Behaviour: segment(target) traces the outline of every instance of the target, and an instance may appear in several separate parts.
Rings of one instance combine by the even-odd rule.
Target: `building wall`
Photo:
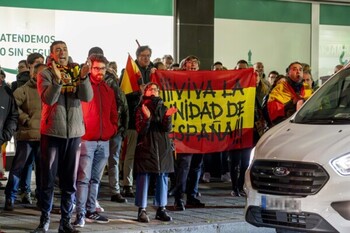
[[[335,65],[350,61],[350,17],[347,16],[350,11],[350,5],[321,4],[316,3],[269,0],[215,0],[213,5],[194,0],[189,2],[186,9],[196,17],[197,23],[193,24],[189,21],[183,23],[181,32],[174,10],[176,0],[133,0],[125,1],[105,0],[101,1],[83,0],[70,1],[62,0],[58,5],[56,1],[35,0],[31,1],[22,0],[12,1],[0,0],[0,65],[15,71],[18,61],[25,58],[29,52],[38,51],[47,55],[50,42],[55,39],[66,40],[74,61],[83,62],[86,58],[88,49],[93,46],[99,46],[103,48],[108,59],[117,61],[120,68],[124,67],[128,53],[135,57],[136,39],[143,45],[148,44],[153,50],[152,59],[168,54],[176,55],[178,63],[187,54],[199,55],[200,59],[205,61],[202,69],[210,69],[209,64],[219,60],[231,70],[239,59],[245,59],[252,64],[258,61],[264,62],[266,74],[273,69],[283,73],[290,62],[297,60],[311,64],[315,77],[331,74]],[[32,40],[24,43],[14,41],[8,34],[13,35],[17,34],[50,38],[50,40],[36,42]],[[213,20],[201,18],[206,11],[213,15]]]
[[[265,65],[265,72],[267,73],[274,69],[283,74],[286,68],[291,62],[296,61],[304,62],[312,65],[313,74],[316,79],[321,76],[332,74],[334,66],[340,63],[346,63],[350,57],[350,18],[346,16],[350,9],[350,7],[345,5],[339,5],[299,2],[268,0],[215,0],[214,48],[214,60],[220,60],[229,68],[233,68],[238,60],[243,59],[248,61],[252,64],[261,60]]]

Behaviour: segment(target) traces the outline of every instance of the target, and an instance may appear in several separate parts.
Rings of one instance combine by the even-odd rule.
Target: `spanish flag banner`
[[[137,81],[141,76],[140,70],[135,62],[129,54],[128,57],[126,67],[123,74],[121,84],[120,86],[122,90],[126,94],[133,93],[131,92],[139,91],[140,89]]]
[[[161,90],[160,95],[168,107],[174,106],[178,109],[177,113],[173,116],[173,131],[170,136],[174,139],[177,153],[206,153],[217,152],[235,149],[240,149],[252,147],[253,143],[254,112],[256,85],[256,75],[253,69],[218,71],[163,71],[157,70],[151,79],[160,85]]]

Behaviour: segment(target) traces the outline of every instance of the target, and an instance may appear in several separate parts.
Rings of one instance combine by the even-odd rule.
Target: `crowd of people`
[[[245,196],[243,188],[245,171],[248,165],[251,148],[239,149],[208,154],[192,153],[176,153],[171,140],[168,135],[172,130],[172,117],[177,111],[176,107],[167,108],[159,94],[160,88],[158,84],[151,81],[151,74],[158,70],[175,70],[196,71],[200,70],[200,59],[192,54],[177,63],[170,54],[151,62],[152,50],[149,46],[139,46],[136,51],[136,62],[141,74],[138,82],[140,90],[125,95],[120,86],[122,76],[117,76],[117,63],[107,60],[101,48],[95,46],[89,50],[86,61],[82,64],[74,63],[69,54],[67,44],[63,41],[54,41],[50,47],[50,57],[45,59],[40,53],[29,54],[27,59],[19,61],[17,80],[10,85],[5,82],[6,73],[1,70],[0,77],[0,145],[4,144],[14,136],[16,149],[5,190],[5,211],[13,211],[18,193],[22,203],[32,203],[31,176],[34,163],[36,179],[35,197],[37,209],[41,211],[39,226],[32,232],[47,232],[49,228],[55,187],[59,188],[61,195],[59,232],[78,232],[77,227],[84,227],[86,222],[109,223],[109,218],[100,214],[102,208],[98,201],[99,186],[105,169],[108,173],[111,202],[126,203],[128,198],[135,198],[135,204],[138,208],[137,220],[141,222],[150,222],[146,209],[148,194],[154,194],[154,205],[157,209],[155,218],[161,221],[173,221],[166,208],[169,195],[175,197],[174,210],[184,211],[186,207],[206,207],[200,200],[199,183],[201,179],[205,182],[210,182],[215,171],[223,182],[232,182],[232,197]],[[253,65],[256,76],[256,91],[254,113],[254,144],[270,128],[291,116],[318,87],[312,78],[310,66],[296,61],[291,63],[284,74],[272,70],[266,77],[263,62],[258,62]],[[235,66],[236,70],[249,68],[248,62],[240,59]],[[228,70],[219,60],[212,65],[211,70]],[[214,159],[218,160],[218,167],[213,168],[211,164]],[[72,221],[74,208],[77,214]]]

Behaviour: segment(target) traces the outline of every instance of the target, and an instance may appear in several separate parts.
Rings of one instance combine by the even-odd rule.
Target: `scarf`
[[[161,121],[165,113],[161,111],[161,109],[163,102],[161,98],[160,97],[156,97],[152,95],[153,96],[143,96],[142,103],[145,104],[150,111],[152,116],[152,121]]]
[[[302,89],[303,85],[303,82],[295,82],[288,77],[287,76],[287,80],[290,85],[298,96],[302,95],[301,94]]]
[[[74,63],[71,63],[66,66],[61,66],[63,65],[56,64],[57,68],[60,70],[61,76],[62,86],[61,91],[62,95],[64,93],[75,93],[77,89],[78,83],[79,85],[79,80],[80,68],[78,64]],[[48,66],[52,69],[53,69],[51,65]]]

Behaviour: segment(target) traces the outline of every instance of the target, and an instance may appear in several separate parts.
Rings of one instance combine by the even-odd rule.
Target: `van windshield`
[[[300,110],[291,121],[295,123],[314,124],[350,124],[350,69],[347,69],[340,72],[334,76],[326,83],[322,86],[320,88]]]

